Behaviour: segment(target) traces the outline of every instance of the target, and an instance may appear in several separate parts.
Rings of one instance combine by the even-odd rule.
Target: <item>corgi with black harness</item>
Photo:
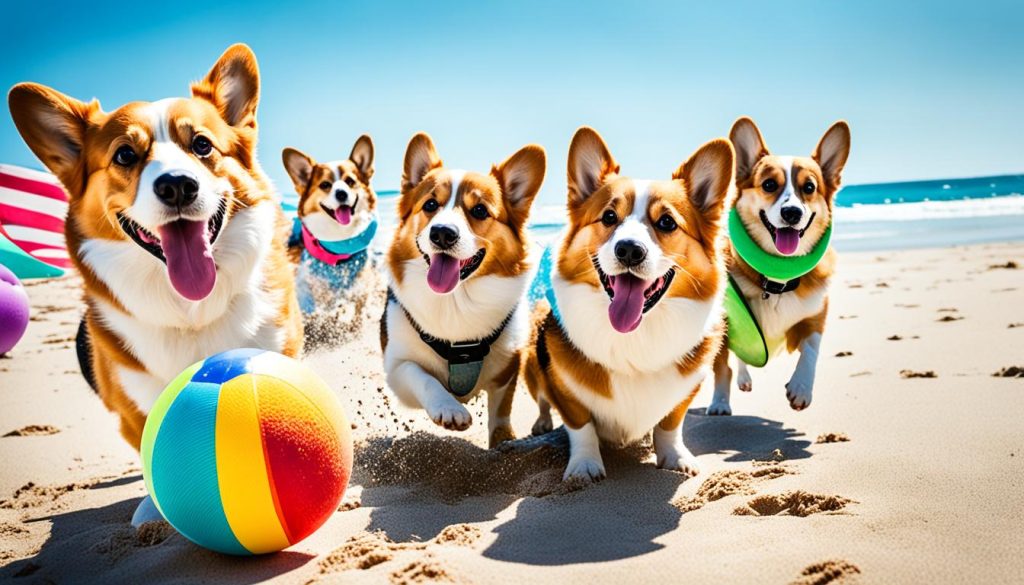
[[[527,224],[530,207],[541,186],[546,168],[546,153],[539,145],[528,145],[484,173],[449,168],[444,166],[428,134],[416,134],[407,147],[398,213],[399,223],[386,258],[391,278],[387,305],[381,321],[381,339],[387,384],[405,405],[424,409],[435,424],[451,430],[467,430],[473,419],[464,404],[482,391],[488,392],[488,432],[490,446],[515,437],[510,422],[512,400],[518,378],[521,351],[529,336],[529,308],[524,295],[533,275]]]

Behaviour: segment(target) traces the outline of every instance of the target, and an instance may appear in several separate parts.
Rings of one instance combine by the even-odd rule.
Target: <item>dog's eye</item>
[[[660,217],[655,224],[656,228],[664,232],[670,232],[676,229],[677,224],[673,218],[670,215],[666,214]]]
[[[435,211],[439,208],[439,202],[435,199],[432,198],[425,202],[423,206],[423,210],[428,213],[431,213]]]
[[[344,182],[350,187],[355,187],[355,180],[351,177],[345,177]]]
[[[332,185],[332,183],[328,181],[324,181],[320,183],[319,188],[325,191],[329,191]]]
[[[774,193],[778,188],[778,183],[773,179],[767,179],[763,181],[761,186],[764,191],[768,193]]]
[[[602,214],[601,222],[606,226],[612,226],[618,223],[618,217],[614,210],[607,210]]]
[[[138,160],[138,156],[134,150],[128,145],[121,145],[116,151],[113,159],[116,164],[126,167],[133,165]]]
[[[213,148],[212,142],[206,137],[202,135],[198,135],[194,137],[191,146],[192,150],[197,156],[202,157],[208,156],[211,152]]]
[[[485,219],[489,217],[489,213],[486,207],[482,204],[477,204],[470,210],[470,214],[476,219],[481,220]]]
[[[813,194],[816,190],[816,185],[811,181],[807,181],[803,186],[803,193],[808,194]]]

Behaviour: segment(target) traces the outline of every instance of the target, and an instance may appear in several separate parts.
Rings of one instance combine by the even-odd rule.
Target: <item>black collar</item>
[[[784,283],[775,281],[768,279],[764,274],[759,274],[760,278],[760,286],[762,290],[762,299],[768,299],[771,294],[782,294],[797,289],[800,283],[800,277],[795,278]]]
[[[425,343],[440,357],[452,365],[480,362],[489,354],[491,345],[498,339],[510,321],[516,309],[514,308],[494,331],[483,339],[451,342],[439,339],[424,331],[397,298],[390,287],[387,293],[388,300],[393,301],[402,309],[410,323],[421,339]]]

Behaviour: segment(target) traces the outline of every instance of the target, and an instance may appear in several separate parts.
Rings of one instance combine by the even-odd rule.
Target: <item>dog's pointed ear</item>
[[[13,87],[8,96],[9,108],[16,127],[28,146],[41,162],[58,177],[72,197],[80,195],[84,189],[85,179],[85,163],[83,151],[87,129],[94,123],[94,116],[102,113],[98,102],[85,103],[65,95],[48,87],[32,83],[22,83]]]
[[[841,184],[841,174],[848,158],[851,142],[851,135],[849,126],[845,121],[841,120],[835,123],[828,129],[820,140],[812,155],[812,157],[822,169],[829,193],[834,193]]]
[[[193,97],[206,99],[216,107],[225,121],[231,126],[256,128],[256,113],[259,97],[259,73],[257,61],[251,49],[246,44],[234,44],[226,50],[202,81],[193,83],[191,87]]]
[[[594,129],[584,126],[577,130],[571,142],[568,157],[568,202],[571,207],[584,202],[608,180],[609,175],[617,174],[620,168],[603,139]]]
[[[282,153],[282,160],[285,168],[294,185],[296,191],[300,196],[304,195],[308,188],[312,175],[312,171],[316,163],[311,157],[300,151],[294,148],[286,147]]]
[[[365,134],[359,137],[356,141],[348,158],[355,164],[361,175],[364,183],[368,183],[372,177],[374,172],[374,146],[371,137]]]
[[[501,187],[506,208],[509,214],[511,227],[518,230],[525,225],[531,205],[542,185],[546,170],[546,153],[542,146],[531,144],[524,147],[499,164],[492,167],[491,172]]]
[[[719,138],[707,142],[691,155],[673,175],[674,179],[683,181],[692,204],[710,224],[718,224],[726,207],[731,204],[734,180],[734,149],[728,140]]]
[[[730,132],[730,140],[735,148],[736,168],[736,180],[742,181],[750,177],[753,167],[758,160],[770,154],[762,135],[754,121],[748,117],[741,117],[734,122]]]
[[[442,166],[442,162],[430,137],[425,133],[418,133],[411,140],[407,148],[404,160],[402,187],[403,193],[409,192],[417,186],[431,170]]]

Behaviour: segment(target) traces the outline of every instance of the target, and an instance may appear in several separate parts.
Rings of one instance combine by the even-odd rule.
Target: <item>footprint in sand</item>
[[[1020,322],[1016,322],[1012,323],[1008,323],[1008,328],[1011,329],[1020,327],[1024,327],[1024,323]]]
[[[938,378],[937,374],[933,370],[921,371],[917,371],[906,369],[900,371],[900,376],[905,379],[920,378]]]
[[[897,333],[886,338],[887,340],[892,341],[898,341],[903,339],[902,336],[898,335]]]
[[[993,377],[1022,378],[1024,378],[1024,367],[1018,366],[1010,366],[999,369],[1000,370],[992,374]]]
[[[843,433],[835,433],[832,432],[820,434],[814,443],[821,444],[835,443],[842,442],[846,442],[850,441],[849,437]]]
[[[404,551],[426,551],[430,545],[473,547],[482,536],[482,532],[478,527],[467,524],[456,524],[445,527],[433,540],[426,542],[393,542],[383,531],[363,532],[352,537],[344,544],[330,553],[321,561],[319,574],[323,575],[352,570],[365,570],[393,560],[397,553]],[[403,583],[418,583],[414,579],[429,572],[410,570],[415,565],[419,566],[425,563],[424,559],[434,558],[428,551],[423,558],[396,572],[392,575],[402,574]]]
[[[135,549],[152,547],[160,544],[177,533],[173,527],[167,522],[161,520],[142,523],[137,529],[130,526],[124,526],[118,529],[107,538],[93,546],[93,550],[109,557],[111,561],[115,562],[132,553]]]
[[[946,315],[936,320],[939,322],[950,322],[962,320],[965,318],[956,314],[956,316],[952,315]]]
[[[833,495],[816,494],[799,490],[795,490],[772,495],[762,495],[749,500],[745,506],[739,506],[733,510],[733,515],[760,516],[767,516],[788,515],[802,517],[820,513],[835,513],[840,511],[853,501],[844,497]]]
[[[43,436],[56,434],[60,432],[60,429],[51,425],[30,425],[16,430],[10,431],[2,436],[6,437]]]
[[[709,476],[701,485],[694,496],[681,498],[673,501],[672,505],[684,513],[691,512],[701,508],[710,502],[719,500],[732,495],[751,495],[755,493],[754,486],[760,482],[777,478],[794,472],[785,466],[776,464],[768,464],[749,471],[737,470],[724,470],[716,472]]]
[[[853,351],[840,351],[835,354],[835,357],[848,357],[853,355]]]
[[[413,562],[399,570],[392,572],[389,576],[391,582],[395,585],[416,585],[428,583],[454,583],[458,584],[471,583],[467,579],[455,573],[440,560],[428,553],[424,557]]]
[[[859,581],[857,576],[861,574],[861,570],[855,565],[846,560],[838,559],[832,559],[813,564],[803,569],[799,578],[791,582],[791,585],[806,585],[851,584]]]
[[[1006,269],[1010,269],[1011,270],[1020,268],[1017,262],[1011,260],[1001,264],[988,265],[988,270]]]

